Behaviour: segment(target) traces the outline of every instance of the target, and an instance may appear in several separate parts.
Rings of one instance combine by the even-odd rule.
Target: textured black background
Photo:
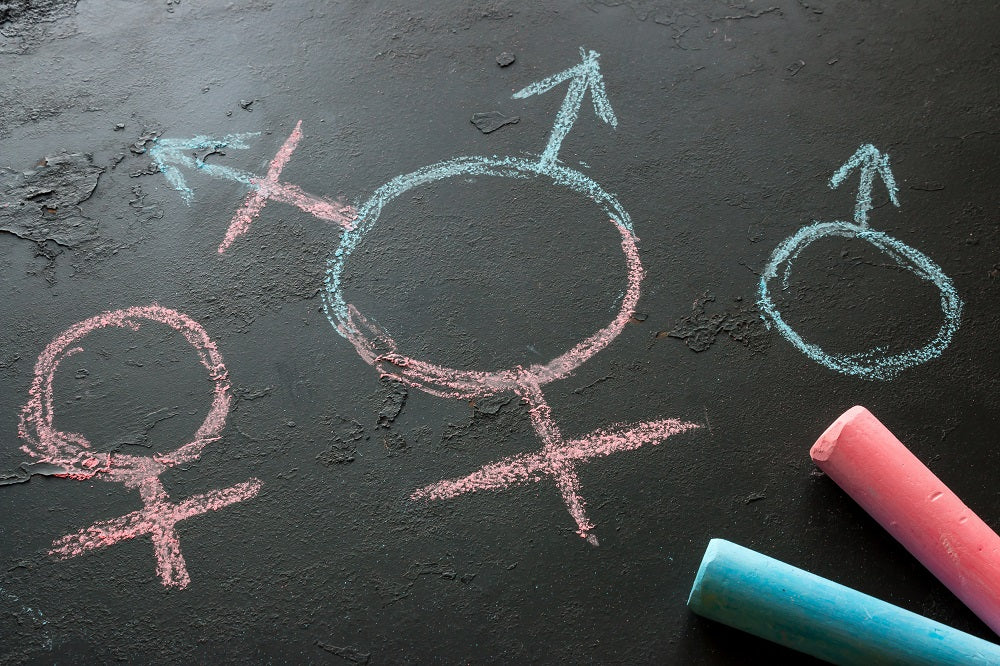
[[[38,354],[57,333],[102,311],[157,302],[198,319],[220,346],[238,399],[223,436],[196,461],[162,476],[175,500],[256,477],[265,483],[259,497],[177,525],[192,584],[169,591],[158,582],[148,536],[62,562],[45,555],[54,538],[139,508],[138,493],[115,484],[40,477],[0,488],[0,658],[13,662],[268,660],[323,663],[616,662],[699,664],[772,663],[786,651],[692,616],[684,602],[707,541],[721,536],[987,639],[989,630],[809,462],[808,447],[850,405],[865,404],[989,524],[1000,525],[996,339],[1000,268],[997,183],[1000,10],[994,1],[506,2],[389,3],[25,0],[0,11],[0,250],[0,473],[23,463],[16,427]],[[675,417],[704,424],[698,431],[579,466],[599,548],[581,541],[551,481],[429,504],[408,500],[413,489],[540,446],[517,399],[470,404],[402,390],[379,377],[326,322],[318,290],[338,229],[273,201],[224,257],[215,252],[246,187],[189,173],[195,200],[188,206],[150,166],[147,138],[261,132],[247,150],[228,150],[209,161],[260,173],[300,118],[305,136],[281,177],[312,193],[360,203],[389,178],[453,156],[539,153],[566,88],[522,101],[510,93],[578,62],[580,45],[597,50],[618,129],[599,123],[587,101],[559,156],[615,193],[633,218],[647,274],[636,320],[610,347],[545,392],[562,431],[572,437],[612,424]],[[467,368],[493,368],[548,359],[612,319],[625,268],[614,232],[590,202],[561,196],[537,183],[483,179],[432,186],[395,202],[349,263],[348,295],[419,357]],[[966,305],[961,328],[944,355],[889,382],[868,382],[819,367],[762,324],[754,311],[758,274],[779,242],[813,220],[851,219],[857,179],[829,190],[827,178],[865,141],[890,153],[902,206],[895,210],[878,184],[871,224],[926,253],[950,275]],[[86,434],[101,450],[172,450],[198,426],[212,388],[183,340],[150,324],[136,333],[100,331],[56,378],[56,426]],[[783,304],[797,330],[835,352],[923,345],[941,321],[936,292],[860,241],[826,240],[803,252]],[[21,174],[47,159],[48,198],[28,198]],[[473,113],[519,115],[520,122],[485,135],[469,122]],[[494,60],[504,50],[517,62],[501,69]]]

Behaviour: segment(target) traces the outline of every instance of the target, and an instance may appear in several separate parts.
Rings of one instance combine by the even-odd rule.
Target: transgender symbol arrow
[[[262,177],[228,167],[206,163],[203,157],[196,157],[195,151],[204,150],[215,151],[225,147],[248,149],[245,139],[257,133],[229,135],[221,139],[198,136],[188,139],[158,139],[150,150],[150,154],[167,179],[189,204],[194,191],[187,185],[181,167],[200,171],[216,178],[231,180],[250,186],[252,190],[232,218],[224,239],[217,249],[220,254],[224,253],[237,237],[247,232],[252,222],[261,211],[269,199],[292,205],[318,218],[339,224],[343,228],[350,229],[356,216],[356,209],[344,203],[310,195],[295,185],[277,180],[302,137],[301,119],[271,162],[266,176]]]

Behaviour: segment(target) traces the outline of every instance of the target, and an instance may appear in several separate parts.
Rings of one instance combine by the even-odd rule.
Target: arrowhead
[[[534,95],[543,94],[562,82],[572,79],[571,92],[574,86],[581,88],[578,94],[582,102],[582,95],[589,88],[595,112],[600,119],[614,127],[617,127],[617,119],[608,99],[598,61],[600,54],[594,50],[587,51],[580,47],[582,63],[530,85],[513,94],[513,99],[521,99]]]
[[[245,140],[260,133],[243,133],[225,136],[221,139],[215,139],[205,136],[198,136],[186,139],[157,139],[150,150],[150,154],[160,170],[175,189],[179,192],[188,204],[193,197],[193,192],[187,184],[181,170],[181,166],[193,169],[207,168],[203,158],[194,157],[195,151],[206,150],[213,151],[228,147],[239,149],[245,149],[249,147]],[[220,167],[215,167],[216,175],[225,175],[230,171]]]
[[[888,191],[890,201],[896,206],[900,206],[897,195],[898,190],[890,167],[888,154],[881,152],[873,144],[863,144],[854,154],[851,158],[834,173],[829,182],[831,188],[838,188],[856,167],[860,170],[860,181],[855,212],[855,221],[862,226],[867,226],[867,212],[872,209],[871,196],[875,174],[880,175]]]

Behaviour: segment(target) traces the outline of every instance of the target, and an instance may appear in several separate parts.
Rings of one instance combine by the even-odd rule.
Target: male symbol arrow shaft
[[[521,99],[534,95],[544,93],[566,80],[570,80],[569,89],[554,123],[552,132],[547,145],[540,157],[539,166],[544,167],[554,164],[563,140],[575,123],[586,92],[589,88],[595,112],[599,118],[613,127],[617,127],[617,119],[608,100],[598,62],[599,54],[594,50],[586,51],[581,47],[580,51],[582,59],[580,64],[525,87],[513,95],[513,99]]]
[[[846,163],[839,168],[832,176],[829,183],[831,188],[837,188],[855,168],[860,168],[860,182],[857,196],[854,219],[857,224],[864,228],[868,227],[868,213],[872,208],[871,198],[875,174],[880,175],[888,191],[891,202],[896,206],[900,205],[897,196],[898,190],[890,167],[888,154],[880,152],[873,144],[863,144]]]
[[[194,194],[186,182],[179,167],[197,169],[213,177],[240,182],[253,188],[234,215],[224,238],[217,251],[223,254],[237,237],[247,232],[252,222],[270,199],[292,205],[320,219],[336,223],[346,229],[352,228],[356,213],[354,208],[341,202],[333,201],[306,193],[298,186],[277,180],[302,137],[301,119],[271,162],[266,176],[262,178],[246,172],[224,166],[206,163],[203,158],[193,157],[194,152],[200,150],[217,151],[225,147],[248,149],[245,139],[257,134],[239,134],[217,139],[200,136],[189,139],[160,139],[150,150],[151,155],[167,179],[189,204]]]

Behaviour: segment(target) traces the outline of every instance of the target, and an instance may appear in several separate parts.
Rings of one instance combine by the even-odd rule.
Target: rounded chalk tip
[[[708,570],[712,563],[718,556],[720,551],[733,544],[723,539],[713,538],[709,542],[696,575],[686,604],[697,613],[700,609],[702,605],[702,600],[703,582]]]
[[[850,408],[840,416],[823,432],[810,449],[810,457],[815,462],[824,462],[830,458],[844,429],[859,420],[868,420],[876,418],[865,407],[857,405]]]

